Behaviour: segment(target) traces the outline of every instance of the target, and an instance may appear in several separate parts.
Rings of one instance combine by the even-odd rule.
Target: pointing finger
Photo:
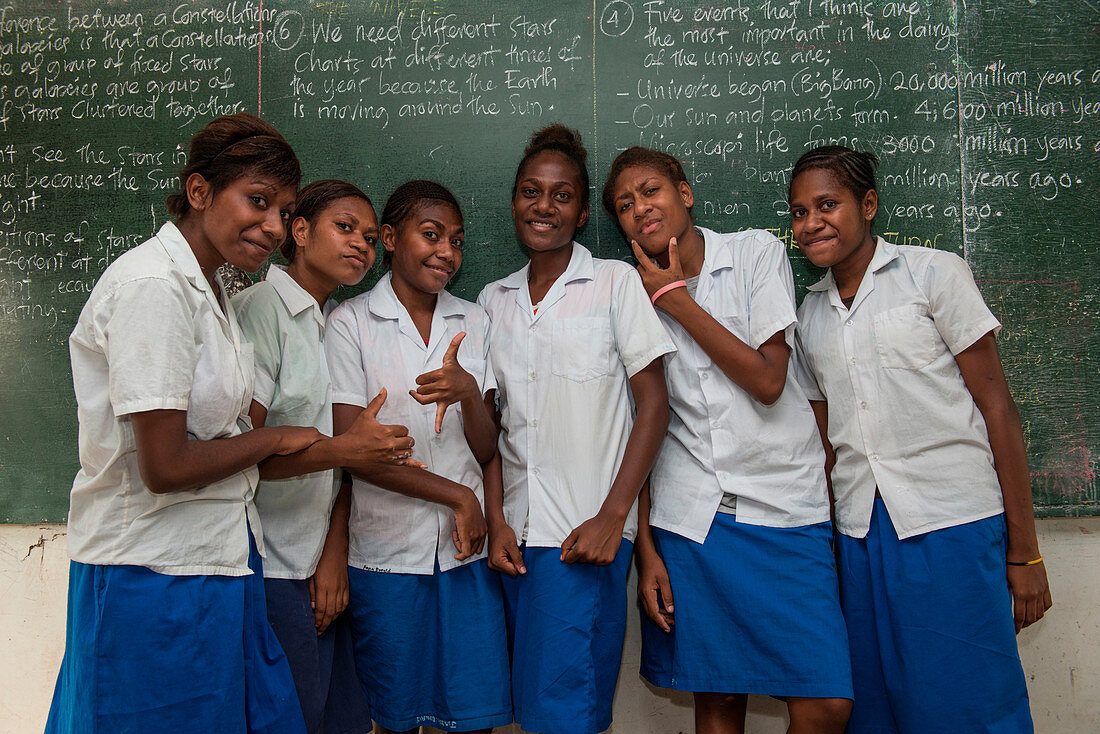
[[[459,347],[466,335],[466,332],[459,332],[451,342],[444,356],[444,362],[448,361],[448,360],[457,362],[457,358]]]
[[[387,392],[385,388],[382,388],[378,394],[368,405],[365,410],[367,414],[376,419],[382,405],[386,402]]]
[[[435,431],[438,435],[441,431],[444,415],[448,406],[447,403],[440,402],[437,407],[435,423]]]
[[[632,240],[631,243],[631,247],[637,260],[639,263],[639,268],[647,272],[654,270],[655,268],[650,258],[642,250],[636,241]]]

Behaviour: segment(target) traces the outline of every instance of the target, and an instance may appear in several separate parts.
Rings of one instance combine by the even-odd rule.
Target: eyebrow
[[[568,186],[573,187],[576,185],[572,182],[567,180],[552,181],[548,182],[546,180],[534,177],[528,177],[521,180],[520,183],[529,183],[527,182],[542,184],[547,184],[551,186]]]

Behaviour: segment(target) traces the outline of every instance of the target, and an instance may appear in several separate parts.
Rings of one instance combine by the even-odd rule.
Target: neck
[[[212,288],[216,287],[214,277],[218,268],[223,265],[226,261],[207,238],[198,224],[192,216],[186,215],[175,223],[194,254],[204,276]]]
[[[682,273],[685,278],[692,278],[699,275],[705,258],[705,243],[703,238],[693,225],[689,225],[686,231],[677,237],[677,249]],[[669,257],[667,249],[658,259],[661,266],[667,268],[669,264]]]
[[[310,270],[299,257],[292,261],[287,268],[288,275],[299,285],[323,308],[324,304],[328,301],[335,289],[335,285],[327,282],[321,275]]]
[[[573,247],[571,242],[566,246],[549,251],[540,251],[528,250],[530,265],[528,277],[529,283],[533,286],[545,285],[547,287],[557,280],[566,270],[572,257]]]
[[[862,242],[848,257],[832,266],[831,270],[841,298],[849,298],[854,296],[857,292],[876,250],[876,241],[869,231]]]
[[[426,318],[429,324],[438,299],[438,294],[425,292],[412,287],[400,277],[391,275],[391,285],[398,300],[402,304],[418,326],[420,326],[420,319]]]

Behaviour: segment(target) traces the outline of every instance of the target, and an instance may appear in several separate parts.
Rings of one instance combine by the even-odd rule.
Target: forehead
[[[462,228],[463,220],[457,209],[451,204],[444,201],[429,199],[421,199],[406,218],[407,222],[418,224],[427,220],[433,220],[439,222],[446,227]]]
[[[578,163],[562,152],[554,150],[546,150],[538,153],[530,158],[519,172],[517,180],[539,180],[559,182],[568,182],[580,187],[580,171]]]
[[[800,173],[791,184],[791,191],[792,199],[804,197],[811,198],[827,195],[836,196],[845,194],[854,196],[849,187],[833,170],[825,168],[811,168]]]
[[[650,165],[642,164],[637,164],[626,167],[616,176],[615,191],[620,192],[641,185],[651,179],[658,178],[664,181],[671,182],[666,172]]]
[[[330,201],[322,210],[322,214],[327,214],[348,213],[362,219],[367,219],[372,220],[376,219],[375,213],[373,208],[368,202],[361,198],[356,196],[347,196]]]

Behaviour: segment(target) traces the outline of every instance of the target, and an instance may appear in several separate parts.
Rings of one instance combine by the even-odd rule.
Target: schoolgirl
[[[794,233],[801,251],[813,264],[830,269],[809,291],[799,311],[798,343],[805,387],[826,440],[835,505],[841,597],[851,645],[855,699],[849,730],[856,732],[1020,732],[1032,730],[1026,687],[1014,634],[1040,618],[1052,602],[1035,534],[1027,462],[1019,418],[1003,374],[994,336],[1001,326],[984,303],[966,263],[953,253],[891,244],[871,234],[878,203],[872,155],[830,145],[804,154],[791,171],[790,204]]]
[[[332,441],[321,441],[304,452],[262,463],[256,503],[264,528],[267,551],[264,567],[268,618],[288,658],[308,732],[361,732],[370,728],[370,716],[355,671],[347,615],[340,615],[348,601],[347,562],[347,526],[350,486],[339,495],[332,467],[355,461],[339,455],[340,444],[360,432],[354,431]],[[264,280],[234,297],[233,302],[245,340],[254,344],[256,370],[250,415],[253,426],[308,425],[331,437],[333,432],[330,376],[324,352],[325,318],[336,305],[330,298],[337,286],[358,284],[374,260],[379,225],[370,201],[356,186],[342,181],[320,180],[299,191],[287,238],[281,249],[289,266],[271,265]],[[361,446],[381,447],[384,443],[365,435]],[[370,427],[383,430],[375,420]]]
[[[381,237],[391,269],[371,290],[340,305],[329,318],[326,350],[333,379],[336,431],[359,417],[371,396],[384,388],[390,395],[379,416],[408,425],[426,470],[403,467],[355,476],[351,502],[349,568],[352,619],[358,673],[380,732],[415,732],[423,724],[450,731],[485,731],[511,722],[508,663],[501,593],[497,576],[489,571],[485,562],[482,466],[495,454],[496,430],[484,397],[495,383],[487,367],[489,323],[482,308],[451,295],[444,288],[461,266],[465,230],[460,206],[449,190],[431,181],[411,181],[397,188],[387,202],[381,218]]]
[[[833,563],[824,457],[812,411],[800,387],[789,377],[796,319],[792,274],[783,245],[761,229],[722,234],[692,224],[693,193],[679,161],[665,153],[634,146],[616,157],[603,190],[603,203],[633,247],[642,281],[678,350],[665,361],[671,412],[670,427],[651,475],[649,502],[643,501],[636,552],[643,617],[642,676],[652,684],[694,693],[697,733],[743,731],[747,694],[769,694],[787,700],[791,732],[842,732],[852,703],[851,673]]]
[[[589,185],[585,151],[578,133],[557,124],[534,133],[517,169],[511,202],[516,232],[531,261],[520,270],[485,287],[478,299],[491,316],[491,360],[497,383],[496,402],[500,412],[500,461],[487,473],[486,508],[490,529],[490,565],[502,572],[510,642],[512,646],[513,702],[517,721],[524,730],[544,734],[580,734],[603,731],[611,724],[612,701],[621,662],[626,616],[626,577],[636,526],[635,502],[667,427],[668,407],[661,357],[674,349],[652,309],[636,274],[623,262],[596,259],[572,238],[588,218]]]
[[[256,272],[283,239],[301,173],[290,145],[272,126],[245,113],[215,119],[193,137],[187,165],[180,173],[180,190],[166,202],[176,221],[111,264],[95,286],[69,340],[79,419],[80,468],[72,488],[68,532],[71,559],[66,649],[46,729],[50,732],[295,732],[305,730],[289,668],[266,617],[259,550],[263,542],[253,497],[257,482],[256,463],[270,456],[301,451],[322,437],[316,429],[285,426],[246,430],[253,383],[252,357],[215,270],[225,262]]]

